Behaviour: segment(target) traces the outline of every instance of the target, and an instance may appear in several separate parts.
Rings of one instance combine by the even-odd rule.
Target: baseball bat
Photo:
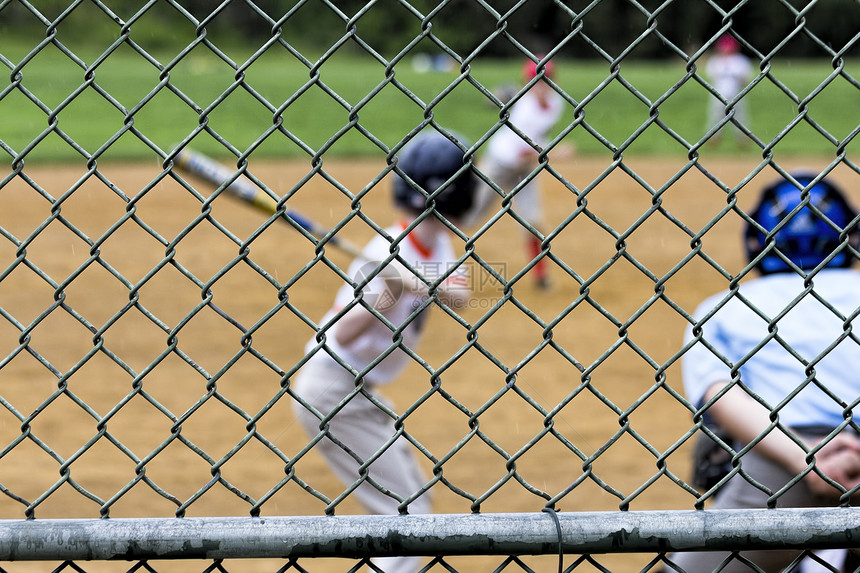
[[[200,152],[188,149],[182,149],[174,157],[174,163],[179,169],[217,186],[223,185],[234,175],[234,171]],[[228,195],[246,203],[270,215],[277,212],[277,202],[258,187],[240,176],[223,189]],[[285,210],[282,220],[286,222],[291,221],[307,231],[317,239],[321,239],[330,231],[293,210]],[[362,255],[360,247],[348,241],[334,235],[328,239],[327,243],[340,249],[353,257],[358,257]]]

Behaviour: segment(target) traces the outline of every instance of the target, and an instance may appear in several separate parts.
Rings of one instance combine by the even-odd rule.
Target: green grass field
[[[328,156],[379,153],[374,141],[390,147],[428,118],[477,142],[499,120],[499,113],[474,82],[489,90],[519,77],[519,62],[477,61],[470,69],[471,82],[460,77],[457,71],[420,73],[404,59],[387,79],[385,67],[374,59],[335,55],[311,71],[278,45],[253,58],[248,50],[225,51],[232,65],[199,46],[179,59],[176,52],[152,55],[150,61],[125,44],[108,56],[76,53],[76,62],[51,45],[29,57],[29,46],[0,44],[0,60],[9,71],[0,87],[0,143],[8,160],[25,152],[25,161],[69,161],[96,154],[99,159],[152,159],[153,147],[165,150],[195,134],[193,147],[221,158],[226,155],[221,139],[243,152],[253,148],[258,157],[309,157],[323,150]],[[695,78],[681,83],[687,74],[683,62],[625,62],[614,75],[606,62],[560,61],[556,79],[573,103],[560,127],[581,153],[610,153],[609,149],[622,148],[625,153],[683,154],[704,136],[707,92]],[[748,93],[752,131],[766,144],[775,143],[777,153],[834,155],[841,146],[858,147],[850,138],[860,122],[860,95],[856,86],[842,76],[826,82],[835,73],[830,61],[775,61],[767,76]],[[860,65],[852,60],[844,69],[856,81]]]

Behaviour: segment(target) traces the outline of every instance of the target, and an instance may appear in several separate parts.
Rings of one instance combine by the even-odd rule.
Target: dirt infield
[[[210,218],[201,218],[201,202],[169,177],[155,184],[161,169],[153,164],[99,164],[102,181],[76,166],[32,167],[0,188],[0,254],[5,272],[0,283],[0,339],[5,357],[0,376],[0,448],[22,439],[22,417],[30,434],[0,458],[0,484],[35,507],[35,518],[97,518],[104,503],[111,517],[174,516],[180,503],[188,516],[248,516],[252,503],[219,484],[205,491],[216,463],[223,479],[255,500],[265,498],[261,515],[321,515],[326,505],[292,482],[270,495],[284,476],[284,462],[256,438],[244,444],[253,416],[257,432],[291,459],[308,441],[292,418],[288,396],[269,404],[280,388],[280,375],[243,349],[243,333],[201,303],[209,290],[215,305],[253,333],[249,346],[285,371],[297,364],[313,331],[309,325],[325,313],[342,278],[322,261],[308,268],[315,255],[310,240],[283,224],[255,233],[267,217],[224,196],[214,200]],[[661,473],[661,466],[680,478],[689,476],[688,446],[674,447],[690,428],[689,411],[671,394],[682,390],[676,359],[686,319],[702,298],[728,285],[713,264],[734,276],[744,266],[738,215],[716,216],[727,207],[725,187],[734,189],[761,165],[753,156],[741,159],[716,158],[689,169],[683,158],[635,157],[611,169],[611,158],[582,158],[555,166],[573,190],[545,175],[544,196],[549,226],[558,226],[578,212],[551,240],[551,250],[577,277],[554,265],[550,292],[537,291],[526,276],[508,292],[492,279],[476,284],[478,299],[461,317],[477,328],[477,340],[496,363],[474,348],[441,373],[441,390],[477,416],[477,424],[437,392],[407,418],[406,429],[438,459],[447,458],[441,471],[466,497],[439,483],[433,487],[435,512],[535,512],[583,477],[585,464],[592,473],[557,502],[560,511],[691,509],[695,498]],[[371,161],[325,161],[316,175],[306,161],[253,164],[251,171],[279,194],[291,194],[289,205],[326,226],[338,225],[354,208],[383,227],[395,220],[387,179],[368,189],[383,167]],[[526,262],[516,221],[506,215],[475,242],[475,253],[510,280]],[[438,368],[468,342],[464,325],[435,311],[419,353],[432,368]],[[417,364],[385,391],[401,411],[430,391],[429,375]],[[313,451],[296,465],[296,475],[332,499],[343,490]],[[604,566],[638,571],[650,557],[629,555],[600,558]],[[354,242],[364,243],[375,231],[355,216],[340,232]],[[773,171],[768,167],[737,195],[738,206],[747,207]],[[22,519],[26,504],[0,494],[0,519]],[[563,403],[550,422],[582,455],[543,432],[548,422],[535,406],[551,412]],[[302,560],[307,571],[346,571],[345,562]],[[502,559],[475,557],[465,571],[491,571]],[[823,159],[785,159],[781,168],[826,167]],[[691,236],[705,229],[701,249],[714,264],[692,255]],[[256,562],[238,565],[229,571],[276,571],[275,565]],[[345,270],[350,258],[327,248],[328,264]],[[552,556],[528,561],[538,571],[554,570]],[[286,299],[304,318],[281,305],[276,284],[288,286]],[[44,565],[2,564],[9,571],[49,570]],[[337,514],[361,511],[349,498],[337,506]],[[201,455],[171,436],[178,434],[206,453]],[[833,178],[847,185],[852,173],[836,171]],[[362,194],[353,206],[342,190]],[[212,190],[191,179],[202,196]],[[166,493],[160,494],[142,480],[143,475]],[[58,393],[58,375],[63,375],[65,393]],[[517,372],[514,382],[498,364]],[[158,570],[190,569],[173,563]]]

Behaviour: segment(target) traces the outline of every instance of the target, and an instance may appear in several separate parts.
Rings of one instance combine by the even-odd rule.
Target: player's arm
[[[749,443],[763,434],[771,424],[769,410],[749,396],[741,387],[733,386],[712,405],[709,410],[718,424],[722,427],[735,439],[744,444]],[[841,433],[816,453],[816,466],[827,476],[849,489],[860,483],[860,439]],[[768,433],[755,447],[756,451],[796,475],[807,468],[806,452],[783,432],[776,430]],[[804,479],[813,492],[823,495],[837,495],[837,490],[825,482],[814,472],[809,472]],[[722,382],[711,386],[705,394],[705,401],[714,398],[728,383]]]
[[[374,321],[379,319],[363,305],[356,305],[348,311],[338,320],[333,332],[334,339],[341,345],[346,346],[365,333]],[[404,280],[404,274],[390,263],[377,277],[371,280],[379,283],[378,289],[381,290],[386,287],[393,292],[401,292],[399,285],[395,286],[392,282],[397,282],[403,285],[409,284]],[[371,305],[373,309],[379,312],[383,312],[382,306],[385,302],[382,297],[375,297]],[[383,281],[388,284],[382,286]]]
[[[517,166],[521,169],[536,167],[540,161],[540,154],[543,150],[539,151],[528,145],[523,145],[517,155]],[[576,148],[574,144],[569,142],[564,142],[558,144],[549,151],[549,157],[557,161],[566,161],[572,159],[576,153]]]
[[[335,326],[332,330],[332,334],[337,343],[343,346],[348,346],[365,332],[376,318],[374,315],[361,305],[356,305],[344,314],[337,322]]]
[[[521,169],[538,165],[539,152],[529,145],[525,145],[517,152],[517,165]]]

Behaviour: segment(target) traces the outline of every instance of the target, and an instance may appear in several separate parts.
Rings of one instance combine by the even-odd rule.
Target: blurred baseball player
[[[751,79],[753,70],[751,63],[740,51],[740,44],[731,34],[725,34],[718,39],[715,53],[707,61],[705,67],[705,73],[716,91],[728,102],[732,102]],[[726,117],[726,105],[719,98],[711,96],[709,100],[707,129],[711,129]],[[749,122],[748,107],[745,100],[741,99],[733,103],[734,117],[739,123],[744,124]],[[739,145],[744,145],[748,142],[743,134],[732,124],[728,124],[725,129],[730,129]],[[717,144],[722,136],[722,129],[711,138],[710,143]]]
[[[398,436],[392,407],[378,392],[378,388],[395,380],[408,364],[424,331],[429,297],[453,308],[463,307],[471,298],[466,269],[458,264],[443,218],[453,222],[472,206],[475,180],[459,146],[437,132],[420,134],[402,150],[397,164],[405,177],[394,177],[394,202],[404,215],[400,222],[372,240],[348,270],[356,284],[345,284],[337,293],[333,308],[321,319],[318,335],[307,344],[306,352],[311,355],[293,384],[295,414],[310,436],[323,438],[314,446],[345,485],[360,484],[353,493],[370,514],[429,513],[431,497],[408,440]],[[399,557],[374,560],[374,564],[387,573],[411,572],[418,568],[420,557]],[[377,275],[378,269],[394,252],[399,254]],[[427,287],[434,284],[434,295]],[[430,202],[428,194],[436,193]]]
[[[564,100],[546,81],[540,79],[511,106],[509,122],[521,135],[506,125],[499,129],[490,140],[478,168],[505,193],[510,193],[528,177],[538,166],[538,157],[549,141],[549,133],[560,118],[564,108]],[[513,210],[541,235],[544,235],[544,224],[538,177],[534,177],[517,190],[513,198]],[[473,219],[478,221],[491,206],[498,207],[501,201],[496,189],[482,184],[478,191]],[[533,232],[524,228],[527,255],[533,260],[541,253],[541,239]],[[547,288],[549,284],[545,260],[541,258],[532,269],[538,288]],[[533,80],[539,73],[538,64],[528,59],[523,66],[522,75],[524,85]],[[572,154],[572,147],[568,145],[555,147],[555,156],[559,158]],[[542,70],[544,77],[550,78],[554,77],[554,65],[548,60]],[[524,134],[531,142],[524,139]]]
[[[807,468],[807,452],[779,429],[767,431],[775,412],[780,424],[805,443],[806,448],[821,447],[815,454],[815,468],[847,489],[860,485],[860,441],[850,425],[829,439],[828,435],[845,422],[848,407],[860,394],[860,344],[852,337],[845,337],[847,323],[860,306],[860,272],[849,268],[855,259],[858,244],[857,215],[834,184],[813,174],[799,174],[778,181],[765,188],[745,233],[747,254],[764,276],[742,283],[736,295],[727,291],[708,298],[695,311],[695,323],[686,330],[686,349],[682,361],[684,388],[690,403],[706,410],[734,442],[735,452],[766,434],[741,460],[743,471],[768,490],[763,491],[738,473],[717,491],[711,509],[767,508],[769,498]],[[841,492],[813,471],[776,498],[776,507],[795,508],[835,505]],[[715,571],[728,553],[678,553],[671,560],[687,573]],[[797,557],[798,551],[745,551],[740,554],[765,571],[783,571]],[[749,567],[735,558],[720,572],[750,571]]]

